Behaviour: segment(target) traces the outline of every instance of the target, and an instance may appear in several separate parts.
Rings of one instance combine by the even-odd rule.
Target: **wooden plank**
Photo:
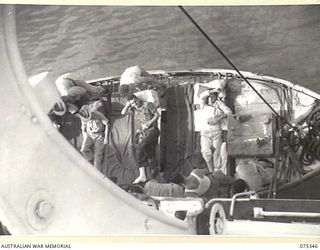
[[[271,113],[255,113],[251,114],[247,113],[248,114],[242,115],[238,120],[234,117],[229,117],[228,122],[228,136],[227,140],[228,144],[228,152],[230,156],[270,156],[274,153],[273,146],[274,141],[273,130],[273,117]]]

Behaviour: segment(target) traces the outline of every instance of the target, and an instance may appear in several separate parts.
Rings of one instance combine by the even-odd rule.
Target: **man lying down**
[[[143,183],[134,184],[129,187],[127,191],[137,193],[142,193],[152,197],[175,197],[179,198],[186,197],[202,198],[207,201],[213,198],[230,198],[230,191],[232,187],[234,180],[233,178],[224,174],[220,171],[216,171],[212,173],[208,173],[207,169],[195,169],[187,176],[179,175],[171,182],[165,183],[160,181],[156,179],[152,179]]]

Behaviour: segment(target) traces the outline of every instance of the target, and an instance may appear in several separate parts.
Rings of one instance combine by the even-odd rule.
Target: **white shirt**
[[[246,181],[248,185],[251,190],[256,191],[263,187],[263,185],[266,185],[271,183],[273,175],[273,168],[265,168],[255,161],[251,160],[241,160],[237,166],[236,169],[235,177],[236,179],[240,178]]]
[[[214,125],[209,125],[208,123],[208,119],[213,117],[217,115],[228,114],[226,115],[231,114],[231,110],[221,101],[220,100],[216,100],[212,105],[204,104],[203,104],[199,110],[195,111],[195,130],[198,131],[212,131],[227,130],[227,118],[222,119],[221,121]]]
[[[136,83],[136,82],[140,76],[141,76],[142,72],[141,68],[138,66],[134,66],[127,68],[122,74],[120,80],[120,85]]]

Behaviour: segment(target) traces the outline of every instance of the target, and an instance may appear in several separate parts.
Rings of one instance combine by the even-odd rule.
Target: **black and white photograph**
[[[0,235],[5,236],[141,236],[145,237],[170,236],[208,236],[202,239],[232,237],[313,237],[314,241],[296,248],[318,248],[320,227],[320,1],[319,4],[235,5],[129,5],[0,4],[0,99]],[[53,248],[69,248],[63,244]]]

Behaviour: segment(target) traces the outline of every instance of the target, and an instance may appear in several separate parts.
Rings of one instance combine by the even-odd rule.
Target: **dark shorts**
[[[144,166],[144,165],[148,159],[154,159],[156,146],[158,142],[158,139],[160,132],[158,128],[151,128],[146,131],[145,130],[145,135],[138,144],[136,152],[137,162],[138,167],[140,167]]]

